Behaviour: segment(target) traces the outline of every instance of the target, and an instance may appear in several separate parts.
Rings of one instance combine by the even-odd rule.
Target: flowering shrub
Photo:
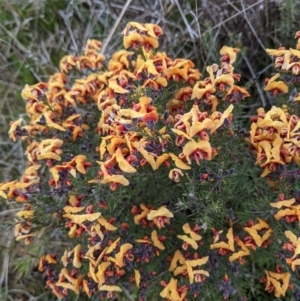
[[[8,202],[19,202],[22,207],[15,217],[15,239],[29,245],[32,240],[47,240],[48,253],[39,260],[38,270],[46,276],[46,287],[61,300],[80,294],[82,299],[110,299],[117,293],[123,294],[129,300],[193,300],[198,296],[212,300],[263,300],[291,296],[297,301],[300,297],[298,268],[300,264],[297,230],[300,219],[299,169],[300,131],[299,106],[300,95],[295,88],[299,82],[300,34],[296,49],[267,50],[275,59],[276,74],[266,82],[265,90],[274,96],[274,106],[269,110],[259,107],[257,116],[251,118],[251,130],[245,129],[239,118],[243,113],[242,100],[250,95],[239,83],[241,76],[235,72],[233,65],[240,49],[224,46],[220,51],[220,63],[208,66],[202,80],[200,72],[189,59],[170,59],[166,53],[158,51],[158,38],[163,32],[158,25],[129,22],[123,32],[125,50],[115,52],[107,64],[99,41],[89,40],[82,56],[67,55],[60,60],[60,71],[51,76],[48,81],[25,87],[22,93],[29,119],[27,123],[22,118],[12,123],[9,133],[12,140],[22,139],[26,146],[27,167],[19,180],[0,184],[0,196]],[[59,240],[61,245],[53,244],[52,240]],[[293,88],[288,100],[285,95]]]

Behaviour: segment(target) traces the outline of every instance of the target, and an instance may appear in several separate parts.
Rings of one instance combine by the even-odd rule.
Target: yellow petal
[[[138,150],[143,156],[146,160],[151,166],[153,170],[156,170],[157,169],[155,159],[154,161],[154,156],[150,154],[142,147],[138,147]]]
[[[38,160],[50,159],[58,161],[62,160],[61,159],[61,157],[55,153],[51,152],[47,152],[45,153],[39,154],[37,157]]]
[[[234,245],[233,229],[234,228],[230,228],[228,231],[227,235],[226,236],[228,239],[228,243],[231,251],[234,251],[235,250]]]
[[[188,170],[192,168],[191,167],[185,163],[174,154],[173,153],[169,153],[169,154],[171,158],[174,162],[176,167],[184,170]]]
[[[186,235],[177,235],[178,238],[184,241],[190,245],[195,249],[198,249],[198,245],[197,242],[192,239]]]
[[[270,281],[273,286],[274,286],[275,290],[275,295],[277,298],[281,296],[282,295],[284,296],[285,294],[282,289],[281,285],[279,281],[273,278],[270,278]]]
[[[128,173],[135,173],[137,170],[124,158],[120,148],[118,148],[116,152],[116,159],[118,163],[120,169],[125,172]]]
[[[100,216],[97,221],[107,230],[109,231],[113,231],[117,230],[117,227],[116,227],[110,223],[102,216]]]
[[[18,211],[20,212],[16,213],[16,217],[17,216],[21,218],[27,219],[33,217],[34,213],[34,210],[24,210],[22,211]]]
[[[120,267],[123,267],[125,265],[124,262],[124,257],[125,253],[129,251],[131,248],[132,250],[133,245],[129,243],[126,243],[120,247],[120,253],[119,251],[116,255],[116,259],[115,263]]]
[[[289,51],[286,49],[270,49],[266,48],[266,52],[270,54],[272,56],[280,56],[284,55],[286,51]]]
[[[188,223],[185,223],[182,227],[183,230],[185,234],[188,234],[192,231],[191,228]]]
[[[181,265],[185,264],[185,260],[186,261],[183,255],[180,251],[181,250],[179,250],[175,251],[175,252],[171,262],[169,269],[167,269],[171,272],[174,271],[177,266],[178,261]]]
[[[139,74],[145,70],[147,70],[148,73],[154,75],[159,75],[159,74],[156,69],[152,60],[149,60],[147,61],[141,65],[137,71],[137,74]],[[156,48],[155,46],[154,48]]]
[[[227,55],[229,56],[229,63],[232,64],[235,62],[237,53],[240,51],[238,48],[235,48],[227,46],[223,46],[220,50],[220,53],[222,56]]]
[[[82,265],[81,259],[80,258],[81,254],[80,253],[81,249],[81,245],[80,244],[78,245],[74,248],[74,252],[73,265],[74,267],[79,269]]]
[[[217,242],[219,243],[215,243],[210,245],[210,249],[217,249],[221,248],[225,249],[230,250],[230,247],[228,243],[222,242]]]
[[[147,218],[148,220],[152,220],[157,217],[166,217],[170,218],[174,217],[173,213],[170,211],[164,206],[161,207],[157,210],[152,210],[148,213]]]
[[[98,267],[98,273],[97,271],[96,276],[97,280],[96,283],[99,283],[100,286],[104,284],[105,280],[105,272],[107,269],[111,264],[112,263],[108,261],[106,262],[102,262]]]
[[[77,213],[85,209],[85,207],[78,207],[70,206],[66,206],[62,209],[67,213]]]
[[[300,266],[300,259],[296,259],[292,261],[291,266],[293,272],[295,272],[297,267]]]
[[[106,254],[108,254],[112,252],[117,246],[118,242],[120,241],[120,237],[116,239],[108,248],[106,252]]]
[[[102,241],[104,239],[104,235],[102,231],[101,232],[101,228],[100,224],[95,224],[97,225],[92,225],[91,231],[95,231]],[[99,220],[100,219],[96,220],[99,221]]]
[[[211,129],[215,126],[210,118],[207,118],[202,121],[204,122],[193,122],[192,126],[190,128],[189,133],[190,137],[193,137],[198,133],[203,130],[207,129]]]
[[[133,43],[141,43],[143,42],[143,38],[142,37],[139,33],[135,32],[133,32],[128,35],[129,36],[124,36],[123,40],[123,44],[125,49],[129,48]]]
[[[229,115],[232,111],[234,107],[232,104],[223,112],[223,113],[221,117],[218,121],[214,127],[210,132],[213,133],[220,127],[223,125],[225,119],[228,118]]]
[[[89,266],[89,273],[91,277],[95,283],[98,283],[98,279],[95,272],[95,268],[90,261]]]
[[[191,163],[191,161],[189,157],[193,152],[197,150],[201,150],[207,154],[207,160],[211,160],[212,154],[212,149],[210,143],[207,141],[201,141],[197,142],[194,140],[190,140],[192,141],[187,142],[182,151],[185,156],[186,156],[186,159],[190,165]]]
[[[176,177],[176,180],[175,178],[175,174],[176,176],[179,174],[180,176],[184,176],[183,172],[180,170],[182,169],[174,168],[170,170],[168,176],[169,178],[177,183],[180,181],[179,177]],[[177,174],[174,173],[176,172]]]
[[[52,122],[47,123],[47,126],[50,127],[57,129],[61,131],[66,131],[66,129],[65,128],[61,126],[56,123]]]
[[[276,202],[274,203],[270,203],[271,207],[278,208],[278,209],[284,207],[291,207],[291,205],[295,203],[295,198],[292,198],[292,199],[281,201]]]
[[[177,284],[178,280],[172,277],[168,285],[164,288],[162,292],[160,292],[160,296],[163,298],[167,298],[171,300],[172,301],[181,301],[181,297],[179,295],[177,288]]]
[[[189,260],[190,265],[193,267],[200,266],[206,264],[209,259],[209,256],[205,256],[205,257],[192,260]]]
[[[120,94],[124,94],[129,93],[129,91],[123,88],[118,84],[116,80],[110,80],[109,83],[109,88],[110,88],[116,93]]]
[[[177,135],[180,136],[184,136],[186,139],[191,140],[192,138],[186,133],[180,130],[172,128],[171,130]]]
[[[121,109],[119,112],[120,116],[123,116],[133,118],[141,118],[145,116],[147,114],[144,112],[138,112],[132,109]]]
[[[129,184],[128,178],[127,180],[123,175],[112,175],[110,176],[109,176],[105,178],[100,181],[101,184],[105,184],[108,183],[113,182],[121,184],[125,186],[128,186]]]
[[[85,214],[80,214],[76,215],[70,214],[65,214],[62,216],[68,218],[75,223],[83,223],[85,221],[93,221],[99,218],[101,214],[100,212],[95,212],[97,213]]]
[[[173,272],[173,275],[176,276],[180,275],[181,274],[185,274],[187,270],[187,268],[186,264],[185,264],[181,266],[177,266]]]
[[[106,143],[105,139],[102,139],[100,146],[100,159],[103,160],[103,157],[106,151]]]
[[[139,270],[134,269],[135,281],[137,287],[139,288],[140,286],[140,280],[141,276]]]
[[[201,240],[202,236],[201,236],[195,232],[191,229],[188,223],[187,223],[183,225],[182,228],[184,232],[184,233],[189,234],[190,234],[191,238],[196,241],[197,241]]]
[[[292,242],[294,246],[297,246],[298,240],[296,235],[289,230],[284,232],[286,237],[291,241],[289,242]]]
[[[250,251],[246,251],[240,250],[242,251],[239,251],[235,253],[234,253],[229,257],[229,261],[232,262],[235,260],[245,256],[250,255]]]
[[[86,156],[82,155],[78,155],[73,159],[75,159],[76,167],[77,171],[78,171],[83,174],[86,174],[86,170],[84,166],[84,164],[86,160]]]
[[[194,276],[196,274],[206,275],[204,276],[209,277],[209,272],[204,270],[194,270],[193,272]]]
[[[278,220],[288,215],[296,215],[296,210],[294,209],[285,209],[283,210],[279,210],[274,216],[275,219]]]
[[[157,156],[156,163],[156,169],[158,169],[162,163],[166,161],[170,156],[169,154],[164,154],[162,155],[158,157]]]
[[[265,221],[259,218],[256,219],[259,221],[259,224],[256,224],[260,226],[259,227],[255,225],[256,229],[260,229],[259,230],[263,228],[269,229],[270,227]]]
[[[194,277],[193,270],[191,266],[189,261],[187,259],[186,263],[186,267],[189,278],[190,285],[191,284],[194,282]]]
[[[191,238],[196,241],[198,241],[202,239],[202,238],[203,237],[198,234],[192,231],[190,234]]]
[[[156,230],[154,230],[153,232],[152,230],[151,237],[152,242],[153,240],[153,245],[159,249],[162,250],[166,249],[165,248],[165,247],[161,241],[159,240],[158,235]]]
[[[262,244],[262,240],[261,236],[257,233],[257,230],[251,227],[247,227],[243,228],[245,231],[249,233],[254,240],[256,244],[256,245],[260,247]]]

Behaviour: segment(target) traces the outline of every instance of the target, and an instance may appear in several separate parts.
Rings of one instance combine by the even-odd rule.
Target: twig
[[[261,102],[262,100],[263,107],[267,106],[266,105],[266,101],[262,90],[260,86],[258,81],[256,79],[255,82],[255,84],[257,89],[260,96]],[[253,78],[255,79],[255,77],[257,76],[256,75],[252,67],[251,63],[248,58],[244,53],[243,56],[243,57],[250,71]]]
[[[119,284],[127,298],[129,299],[127,300],[134,301],[135,301],[131,295],[129,293],[124,287],[122,284]]]
[[[70,37],[72,41],[73,46],[76,52],[76,54],[80,54],[78,52],[78,48],[72,31],[71,28],[68,16],[67,16],[62,12],[64,11],[59,11],[59,14],[62,18],[66,26],[69,33]],[[69,9],[71,2],[68,6],[68,10]]]
[[[131,2],[133,1],[131,0],[127,0],[127,1],[122,10],[118,18],[114,24],[107,38],[104,42],[101,49],[101,53],[104,53],[111,39],[114,34],[117,27],[122,19],[122,18]]]
[[[211,32],[213,29],[217,28],[223,24],[227,22],[241,14],[240,12],[239,12],[235,14],[221,22],[207,30],[202,34],[204,35]],[[263,2],[265,0],[261,0],[251,5],[244,10],[244,11],[248,10],[257,5]]]
[[[0,212],[0,216],[5,216],[5,215],[19,211],[21,210],[18,208],[14,208],[16,209],[12,209],[3,211]]]
[[[264,45],[258,36],[256,32],[248,18],[246,14],[246,9],[245,9],[243,0],[241,0],[241,6],[242,4],[243,11],[240,12],[244,15],[244,17],[246,20],[252,32],[260,45],[263,49],[265,51],[266,49]]]
[[[16,44],[19,49],[26,54],[29,54],[29,52],[27,48],[19,41],[13,33],[5,28],[5,26],[3,26],[0,22],[0,29],[2,29]],[[5,41],[1,39],[2,42],[7,42]]]
[[[189,33],[192,39],[195,37],[197,38],[197,33],[190,27],[189,23],[186,18],[182,9],[178,1],[179,0],[175,0],[176,5],[181,15],[181,17],[184,22]]]
[[[201,30],[200,24],[197,19],[197,17],[194,12],[190,11],[190,13],[194,18],[197,25],[197,26],[199,37],[200,45],[199,43],[200,52],[200,56],[203,62],[203,64],[205,63],[205,59],[203,53],[202,41]],[[196,12],[197,10],[197,5],[196,7]]]

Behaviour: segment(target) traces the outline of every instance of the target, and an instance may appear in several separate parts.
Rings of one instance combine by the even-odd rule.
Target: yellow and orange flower
[[[253,225],[250,227],[244,227],[243,229],[251,235],[251,236],[254,240],[257,246],[260,247],[268,240],[270,236],[273,231],[267,223],[261,219],[257,218],[258,222],[258,223]],[[260,230],[261,231],[264,230],[264,234],[259,234]]]
[[[196,226],[195,228],[191,228],[189,224],[187,223],[183,225],[182,228],[185,234],[189,234],[187,235],[177,235],[178,238],[184,241],[182,248],[186,251],[189,245],[193,247],[193,249],[198,249],[198,247],[199,241],[203,238],[195,231],[199,231],[197,230],[201,229]]]
[[[265,88],[263,89],[266,91],[272,91],[273,94],[276,95],[279,93],[286,93],[288,92],[288,88],[287,84],[283,81],[276,81],[280,76],[279,72],[278,74],[277,72],[274,76],[269,79]]]
[[[169,211],[166,207],[167,206],[163,206],[156,210],[150,210],[150,211],[147,216],[147,219],[154,222],[156,226],[160,229],[166,226],[164,225],[166,224],[170,224],[170,218],[172,218],[174,217],[173,213]]]
[[[277,273],[270,271],[265,270],[266,276],[266,285],[265,290],[270,292],[275,291],[275,297],[279,298],[281,296],[285,297],[289,284],[289,282],[291,275],[290,273]]]

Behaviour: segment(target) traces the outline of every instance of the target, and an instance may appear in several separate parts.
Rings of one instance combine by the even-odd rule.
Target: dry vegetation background
[[[0,0],[0,175],[0,182],[17,178],[24,167],[23,160],[24,150],[20,141],[13,143],[8,139],[9,122],[24,116],[24,102],[19,94],[25,84],[33,84],[39,81],[47,81],[48,76],[57,71],[60,58],[67,53],[80,54],[88,38],[94,38],[104,41],[103,50],[108,58],[114,50],[119,48],[122,42],[121,32],[128,21],[158,23],[164,30],[160,50],[167,52],[170,57],[183,57],[193,60],[197,67],[204,73],[207,65],[217,61],[218,52],[222,45],[238,47],[242,50],[235,65],[242,77],[243,85],[247,87],[252,96],[245,104],[245,122],[258,106],[271,106],[272,100],[263,92],[264,78],[270,74],[271,59],[265,52],[265,48],[277,48],[282,45],[293,46],[295,42],[293,36],[296,31],[300,29],[300,0],[129,0],[75,0],[71,1],[59,0],[16,0],[8,1]],[[12,229],[9,225],[15,212],[14,206],[10,204],[1,204],[0,220],[3,220],[0,238],[0,300],[51,300],[47,293],[44,293],[41,277],[36,271],[37,257],[43,253],[43,246],[32,245],[28,251],[13,241]]]

